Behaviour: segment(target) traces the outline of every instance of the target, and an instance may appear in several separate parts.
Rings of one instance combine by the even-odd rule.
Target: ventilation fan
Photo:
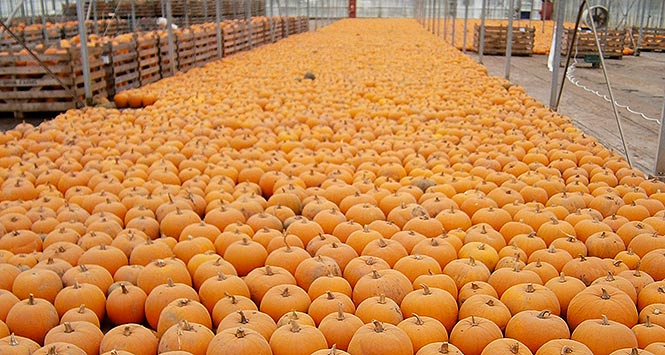
[[[597,30],[603,30],[607,28],[609,20],[609,13],[607,8],[602,6],[593,6],[588,9],[584,11],[582,18],[584,26],[591,29],[591,20],[594,23]]]

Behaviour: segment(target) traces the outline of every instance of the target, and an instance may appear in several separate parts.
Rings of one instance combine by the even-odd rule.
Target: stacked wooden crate
[[[641,40],[640,37],[640,32],[639,28],[632,28],[632,35],[633,41],[636,45],[640,51],[655,51],[660,52],[665,51],[665,29],[661,28],[643,28],[642,33]]]
[[[137,56],[139,71],[140,85],[143,86],[161,79],[160,71],[158,39],[154,33],[146,33],[146,34],[139,36],[137,40]]]
[[[622,59],[625,40],[625,30],[607,30],[598,33],[600,44],[604,58],[618,59]],[[578,30],[575,42],[572,47],[572,55],[581,58],[588,56],[599,54],[593,32],[589,30]],[[563,38],[561,55],[567,56],[574,32],[572,29],[566,29]]]
[[[508,33],[508,26],[485,26],[483,54],[492,55],[505,55]],[[512,33],[512,49],[511,54],[516,55],[529,56],[533,55],[535,32],[535,27],[514,27]],[[480,26],[474,25],[473,50],[478,52],[480,47]]]
[[[248,49],[249,45],[248,29],[244,20],[232,20],[224,24],[223,28],[224,56]]]
[[[0,111],[9,112],[14,112],[18,115],[23,112],[62,111],[77,107],[77,101],[84,100],[85,94],[82,64],[79,48],[51,50],[37,53],[38,58],[48,69],[38,63],[32,56],[24,54],[13,54],[0,57]],[[104,64],[101,57],[102,47],[89,47],[89,55],[90,77],[92,94],[96,97],[107,97]]]
[[[178,66],[178,47],[176,34],[174,32],[173,39],[174,43],[173,44],[174,55],[173,62],[175,62],[174,66],[171,65],[171,58],[169,48],[168,35],[166,31],[157,31],[156,34],[157,34],[159,49],[159,57],[160,73],[163,78],[172,76],[176,73],[173,69],[177,70]]]
[[[107,91],[110,97],[119,92],[139,87],[141,86],[138,57],[137,40],[133,35],[130,40],[121,42],[115,41],[106,44],[104,48],[104,53],[102,59],[106,62],[107,84]]]
[[[177,32],[179,33],[176,35],[177,49],[178,71],[184,72],[196,66],[196,48],[194,39],[194,35],[192,31],[188,29]]]
[[[217,34],[214,27],[211,28],[205,27],[194,32],[195,53],[196,63],[198,65],[202,65],[211,61],[217,58]]]

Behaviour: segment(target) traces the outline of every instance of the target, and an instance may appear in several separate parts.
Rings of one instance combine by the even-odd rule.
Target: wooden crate
[[[162,78],[169,77],[175,75],[175,73],[172,69],[168,43],[168,34],[164,31],[159,31],[158,33],[159,45],[159,58],[160,71]],[[174,33],[174,59],[176,71],[178,66],[178,50],[177,35],[178,34]]]
[[[303,16],[304,17],[300,17],[301,27],[301,32],[309,32],[309,20],[308,18]]]
[[[284,18],[282,17],[273,17],[272,20],[272,35],[274,39],[274,41],[277,41],[283,38],[284,38],[285,33],[284,26]]]
[[[604,58],[621,59],[623,55],[624,44],[625,40],[625,31],[621,30],[608,30],[598,33],[598,34]],[[584,30],[578,30],[577,35],[576,42],[573,46],[572,51],[573,55],[580,58],[591,55],[598,55],[598,52],[593,32]],[[570,42],[574,33],[572,29],[565,29],[562,44],[562,48],[561,52],[562,56],[567,56]]]
[[[77,107],[77,102],[67,90],[29,55],[9,55],[0,57],[0,111],[17,113],[26,112],[52,112],[63,111]],[[50,71],[56,75],[69,89],[73,90],[80,100],[84,100],[85,94],[83,74],[79,48],[75,48],[54,54],[38,54],[39,59],[47,65]],[[101,48],[91,46],[89,53],[91,87],[94,97],[107,97],[104,64],[101,58]]]
[[[195,52],[196,62],[197,65],[202,65],[216,59],[217,57],[217,40],[216,31],[213,29],[204,29],[204,30],[194,33]]]
[[[270,43],[270,25],[267,19],[259,19],[252,22],[252,42],[254,46],[262,45],[265,44]]]
[[[483,54],[490,55],[506,55],[506,49],[508,30],[507,26],[485,26],[485,32]],[[535,33],[535,27],[516,27],[513,28],[512,39],[512,55],[531,56],[533,52]],[[480,47],[480,26],[474,25],[473,50],[478,52]]]
[[[155,34],[150,33],[137,40],[137,49],[140,84],[142,86],[152,83],[161,79],[160,70],[158,40]]]
[[[642,28],[642,37],[639,46],[638,51],[656,51],[660,52],[665,51],[665,29],[659,28]],[[639,28],[632,28],[632,34],[633,44],[634,42],[636,47],[639,40]]]
[[[72,38],[78,35],[78,24],[69,22],[65,24],[64,31],[64,38]]]
[[[25,29],[22,34],[22,38],[26,46],[27,46],[31,48],[39,44],[42,44],[44,40],[43,33],[44,32],[40,29]]]
[[[141,86],[137,45],[136,39],[132,39],[130,42],[116,43],[108,43],[105,48],[103,59],[107,64],[107,90],[110,96],[114,96],[116,93]]]
[[[178,63],[178,71],[184,72],[192,68],[196,65],[196,48],[194,39],[194,35],[190,30],[186,30],[177,34],[176,39],[177,43]]]
[[[244,22],[236,21],[235,23],[225,26],[223,30],[223,42],[224,50],[223,52],[225,56],[245,50],[249,47],[249,40],[247,28],[246,24]]]

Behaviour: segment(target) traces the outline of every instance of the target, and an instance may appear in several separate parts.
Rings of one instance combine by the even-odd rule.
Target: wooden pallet
[[[140,86],[143,86],[157,81],[161,79],[160,72],[159,55],[158,40],[155,34],[150,33],[137,39],[137,50]]]
[[[217,58],[217,37],[215,29],[205,29],[194,33],[195,52],[196,62],[197,65],[202,65],[211,61]]]
[[[284,18],[280,17],[273,17],[272,26],[274,40],[277,41],[283,38],[284,38],[285,33],[284,26]]]
[[[160,71],[162,78],[173,76],[175,73],[172,69],[168,43],[168,34],[164,31],[158,31],[159,47],[159,58]],[[174,59],[176,70],[178,65],[178,47],[176,35],[174,32]]]
[[[483,50],[483,54],[490,55],[506,55],[506,49],[508,30],[508,26],[485,26],[485,33]],[[535,27],[514,27],[512,33],[512,48],[511,55],[528,56],[533,55],[533,51],[535,34]],[[480,47],[480,26],[474,25],[473,50],[478,52]]]
[[[638,47],[639,51],[655,51],[660,52],[665,51],[665,29],[659,28],[643,28],[641,42],[639,39],[639,35],[640,31],[639,28],[633,28],[631,32],[633,41],[637,47],[638,40],[640,42]]]
[[[103,58],[107,63],[107,90],[110,96],[114,96],[116,93],[134,88],[138,88],[141,85],[140,78],[137,44],[136,39],[132,39],[130,42],[116,43],[108,43],[105,48],[105,53]]]
[[[178,66],[178,71],[185,72],[192,68],[196,66],[196,48],[194,39],[194,35],[191,31],[187,30],[188,31],[182,31],[176,35],[177,40]]]
[[[625,40],[625,31],[621,30],[609,30],[598,33],[602,51],[605,58],[618,59],[622,59]],[[573,45],[572,52],[576,57],[581,58],[588,56],[599,55],[594,36],[591,31],[583,30],[578,30],[577,34],[576,43]],[[568,53],[569,44],[572,39],[573,33],[573,29],[566,29],[563,37],[561,54],[566,57]]]
[[[46,112],[63,111],[77,107],[77,102],[72,96],[70,92],[66,89],[29,55],[9,55],[0,57],[0,111],[17,113],[26,112]],[[85,93],[79,49],[70,49],[51,54],[39,53],[38,58],[47,65],[50,71],[56,75],[69,89],[73,90],[79,99],[84,100]],[[94,97],[107,97],[104,64],[101,58],[101,48],[90,48],[89,50],[90,56],[89,60],[90,68],[91,87]]]
[[[43,43],[44,39],[42,30],[40,29],[33,29],[31,30],[23,30],[22,37],[23,40],[26,45],[31,48],[39,44]]]
[[[223,28],[223,36],[224,56],[230,55],[247,49],[249,46],[249,38],[246,23],[238,21],[234,21]]]

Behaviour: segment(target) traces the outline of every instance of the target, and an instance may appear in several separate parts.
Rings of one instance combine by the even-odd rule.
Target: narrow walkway
[[[620,60],[607,60],[608,73],[616,100],[623,105],[629,105],[632,110],[642,112],[648,117],[660,120],[662,107],[665,100],[665,53],[643,52],[640,57],[628,56]],[[606,146],[619,152],[623,152],[619,131],[609,102],[567,81],[565,85],[559,111],[573,120],[581,129],[597,138]],[[645,119],[624,109],[619,109],[625,136],[633,165],[647,174],[654,174],[655,161],[658,148],[659,124]],[[510,81],[525,88],[528,94],[547,105],[549,101],[552,74],[547,70],[547,56],[535,56],[531,57],[512,57]],[[593,69],[581,60],[573,74],[586,88],[606,94],[607,90],[601,69]],[[497,56],[484,56],[483,64],[487,67],[490,74],[503,77],[505,72],[505,57]],[[466,52],[471,56],[477,60],[477,53]]]

